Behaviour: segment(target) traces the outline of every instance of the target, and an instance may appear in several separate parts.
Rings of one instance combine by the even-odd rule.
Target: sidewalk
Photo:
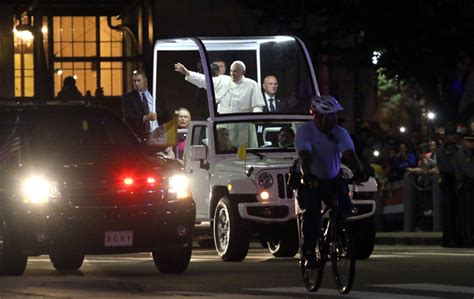
[[[423,231],[421,232],[377,232],[376,237],[375,244],[382,245],[441,245],[442,232],[435,232]]]

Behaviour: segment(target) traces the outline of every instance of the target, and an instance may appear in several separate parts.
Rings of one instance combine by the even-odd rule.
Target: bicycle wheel
[[[323,247],[324,241],[318,241],[316,248],[316,258],[320,259],[321,263],[321,269],[306,269],[306,259],[300,249],[300,270],[304,284],[307,290],[311,292],[316,292],[319,288],[321,284],[323,274],[323,270],[325,262],[325,260],[321,260],[321,251],[321,247]],[[301,221],[302,221],[302,214],[298,214],[297,217],[298,235],[300,243],[300,248],[303,241]],[[322,234],[319,240],[323,240]]]
[[[332,268],[334,280],[336,287],[341,294],[348,294],[352,287],[355,275],[355,256],[353,252],[353,244],[350,235],[345,226],[339,229],[337,225],[333,229],[332,239],[330,247]]]
[[[302,253],[300,255],[300,268],[302,276],[306,289],[310,292],[316,292],[319,288],[321,284],[324,270],[325,261],[321,257],[320,251],[318,248],[316,251],[316,256],[320,263],[321,267],[318,269],[307,269],[305,265],[306,265],[306,259]]]

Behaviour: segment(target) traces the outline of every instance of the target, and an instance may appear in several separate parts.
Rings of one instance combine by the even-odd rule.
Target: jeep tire
[[[26,268],[28,256],[20,253],[19,249],[10,236],[7,230],[4,221],[3,223],[0,218],[0,276],[21,276],[24,272]]]
[[[291,257],[295,256],[299,249],[298,231],[295,223],[292,223],[286,227],[285,226],[284,233],[280,236],[280,240],[271,240],[266,243],[270,252],[274,257]]]
[[[354,249],[356,259],[368,259],[372,253],[374,248],[376,231],[375,233],[375,224],[373,215],[371,217],[358,220],[353,222],[352,231],[355,248]]]
[[[213,227],[213,233],[216,251],[223,261],[241,261],[246,257],[249,247],[250,237],[245,225],[241,219],[238,212],[237,205],[230,202],[229,197],[222,197],[219,201],[216,207],[214,216]]]

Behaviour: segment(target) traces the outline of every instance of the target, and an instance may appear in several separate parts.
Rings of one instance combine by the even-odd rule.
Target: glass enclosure
[[[180,107],[188,108],[191,112],[193,120],[204,120],[208,117],[239,114],[261,113],[268,114],[308,114],[309,100],[312,96],[319,94],[313,70],[309,65],[310,61],[304,46],[298,39],[287,36],[276,36],[272,37],[238,38],[224,38],[176,39],[158,41],[155,47],[153,88],[156,99],[163,102],[169,111],[173,111]],[[245,67],[243,77],[230,71],[234,61],[241,61]],[[175,63],[181,63],[192,75],[186,76],[175,70]],[[269,82],[273,83],[273,90],[266,94]],[[242,69],[242,64],[234,64],[234,70]]]
[[[238,122],[220,122],[215,124],[215,137],[216,153],[220,154],[225,153],[236,153],[240,145],[246,144],[247,148],[247,152],[294,152],[294,136],[298,127],[306,122],[302,120],[262,120],[258,121]]]

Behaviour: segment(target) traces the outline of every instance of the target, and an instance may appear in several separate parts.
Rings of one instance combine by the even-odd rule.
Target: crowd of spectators
[[[443,246],[472,246],[474,234],[474,194],[471,187],[474,180],[471,171],[472,164],[470,160],[463,157],[472,155],[472,137],[474,133],[474,119],[468,125],[447,123],[443,126],[425,129],[423,134],[417,132],[413,133],[396,130],[383,130],[377,122],[358,123],[352,132],[358,153],[373,172],[378,182],[381,194],[395,182],[400,182],[408,173],[412,178],[411,182],[417,191],[417,201],[422,204],[417,206],[417,216],[431,216],[432,207],[431,196],[433,182],[442,184],[446,184],[447,180],[441,181],[445,176],[442,168],[442,176],[438,167],[438,156],[445,160],[452,172],[453,181],[448,183],[452,185],[451,192],[445,191],[441,193],[443,205],[443,230],[450,230],[449,236],[443,236]],[[418,229],[423,230],[430,229],[417,222]],[[446,159],[446,153],[451,153],[453,158]],[[446,145],[451,142],[453,146],[446,150]]]

